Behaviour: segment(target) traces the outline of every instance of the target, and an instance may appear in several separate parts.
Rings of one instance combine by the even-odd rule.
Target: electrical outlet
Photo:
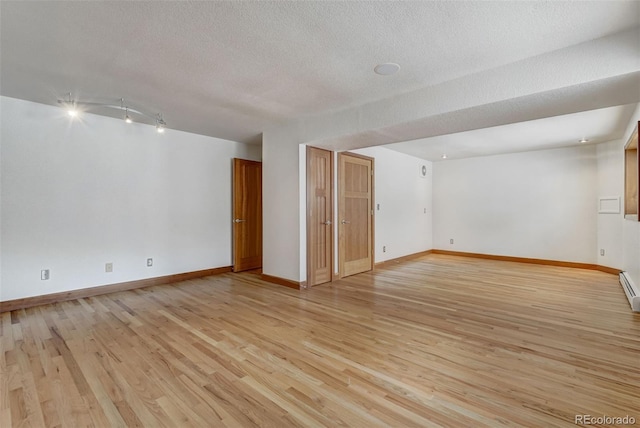
[[[424,208],[424,214],[428,213],[427,212],[426,208]]]
[[[153,258],[147,258],[146,263],[147,267],[152,267],[153,265]]]
[[[454,244],[454,239],[450,239],[450,244]]]
[[[109,273],[113,272],[113,263],[106,263],[105,266],[105,272]]]
[[[50,270],[48,269],[44,270],[41,270],[41,280],[49,280],[50,278]]]
[[[600,255],[603,256],[605,255],[605,250],[603,249],[600,250]]]
[[[383,246],[383,253],[387,252],[386,251],[386,246]]]
[[[380,205],[378,202],[377,207],[378,212],[380,209]]]

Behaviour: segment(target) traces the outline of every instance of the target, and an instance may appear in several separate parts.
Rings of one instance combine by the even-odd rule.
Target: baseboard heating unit
[[[637,286],[633,283],[631,279],[627,273],[623,271],[619,275],[620,282],[625,293],[626,294],[633,312],[640,312],[640,291]]]

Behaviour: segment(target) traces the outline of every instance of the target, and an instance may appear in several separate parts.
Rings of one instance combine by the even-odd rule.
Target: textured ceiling
[[[122,97],[135,108],[150,113],[162,112],[170,128],[244,142],[258,142],[262,131],[296,119],[317,115],[409,92],[613,34],[640,24],[640,3],[635,1],[594,2],[348,2],[46,2],[4,1],[0,3],[0,88],[2,95],[51,104],[68,92],[85,101],[112,102]],[[399,73],[390,77],[377,76],[372,70],[376,64],[391,61],[402,65]]]

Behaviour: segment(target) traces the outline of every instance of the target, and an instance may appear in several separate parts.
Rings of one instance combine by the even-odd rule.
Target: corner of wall
[[[263,270],[265,274],[297,282],[301,281],[301,237],[300,184],[302,179],[300,175],[300,151],[295,128],[284,127],[263,132],[262,156],[263,160]]]

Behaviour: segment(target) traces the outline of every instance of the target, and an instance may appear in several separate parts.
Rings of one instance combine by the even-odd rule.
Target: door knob
[[[325,225],[330,225],[333,223],[329,220],[326,221],[322,223]]]
[[[344,219],[340,222],[343,224],[350,224],[350,221],[344,220]]]
[[[234,221],[236,223],[241,223],[246,221],[247,220],[241,219],[236,218]]]

